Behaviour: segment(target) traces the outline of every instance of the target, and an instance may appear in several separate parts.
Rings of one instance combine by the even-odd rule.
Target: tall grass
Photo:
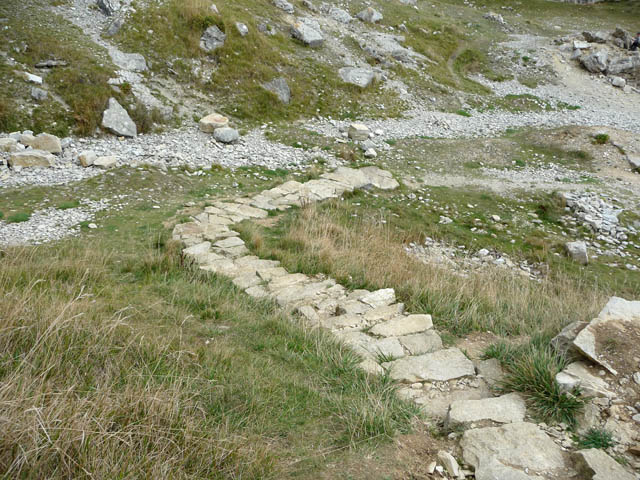
[[[353,288],[395,288],[397,295],[410,311],[432,313],[438,326],[456,334],[463,334],[473,331],[491,331],[501,335],[515,336],[536,333],[554,333],[573,320],[592,317],[605,300],[605,294],[591,288],[580,280],[560,273],[552,273],[539,284],[502,270],[473,273],[463,277],[443,267],[433,264],[426,264],[406,254],[403,247],[404,234],[378,222],[345,216],[346,208],[337,202],[320,207],[310,206],[301,210],[299,214],[286,217],[274,232],[265,232],[246,224],[242,235],[257,247],[260,255],[280,259],[289,270],[310,273],[324,273]]]
[[[90,245],[75,241],[57,246],[1,251],[0,276],[0,475],[9,478],[220,478],[265,479],[312,474],[324,465],[312,459],[329,451],[348,449],[363,442],[381,441],[408,429],[417,409],[397,398],[394,386],[385,379],[369,377],[357,368],[358,356],[323,332],[305,329],[284,316],[270,302],[254,302],[228,281],[184,266],[177,245],[160,240],[151,245],[119,246],[97,240]]]

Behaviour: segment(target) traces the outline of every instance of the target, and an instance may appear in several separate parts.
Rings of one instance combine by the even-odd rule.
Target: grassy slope
[[[396,399],[392,386],[383,379],[368,378],[356,369],[357,357],[321,332],[308,330],[281,315],[271,303],[253,301],[222,278],[194,271],[183,264],[175,245],[164,241],[168,233],[161,224],[185,201],[222,193],[238,180],[246,190],[272,185],[276,174],[262,171],[271,180],[243,183],[253,171],[232,174],[217,170],[205,178],[190,179],[179,173],[167,176],[153,171],[121,171],[64,188],[52,194],[35,187],[14,192],[6,210],[60,203],[62,199],[103,196],[110,192],[130,193],[129,205],[120,212],[98,218],[99,231],[86,231],[84,238],[46,247],[4,250],[0,272],[2,329],[0,333],[0,420],[3,433],[0,443],[0,471],[9,476],[64,478],[93,475],[108,478],[134,476],[185,478],[309,478],[327,467],[321,456],[330,451],[338,464],[349,457],[348,446],[379,443],[394,433],[407,431],[415,410]],[[151,209],[158,197],[169,198],[160,209]]]

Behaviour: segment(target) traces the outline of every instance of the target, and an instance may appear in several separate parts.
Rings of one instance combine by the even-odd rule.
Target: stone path
[[[550,436],[537,424],[525,422],[526,408],[524,400],[516,393],[495,397],[490,388],[500,377],[500,367],[495,360],[471,362],[459,348],[444,348],[441,338],[434,329],[431,315],[406,313],[404,304],[397,302],[394,289],[349,291],[333,279],[289,272],[277,261],[261,259],[251,254],[237,231],[230,228],[239,221],[265,218],[271,212],[337,197],[352,190],[374,188],[390,190],[400,186],[390,173],[373,166],[357,170],[339,166],[335,171],[323,174],[321,178],[303,183],[291,181],[253,196],[218,202],[193,217],[191,222],[175,225],[172,237],[184,244],[183,254],[194,261],[201,269],[230,277],[235,285],[254,298],[272,298],[287,312],[300,315],[312,326],[325,328],[354,349],[362,357],[361,368],[372,374],[388,373],[392,378],[406,385],[398,390],[399,395],[420,405],[428,416],[450,428],[466,428],[460,443],[460,456],[476,473],[461,468],[451,454],[443,451],[437,454],[440,465],[432,464],[444,478],[517,479],[601,478],[596,476],[576,477],[578,465],[560,438]],[[601,466],[608,475],[613,467],[608,457],[600,465],[596,459],[589,465],[596,474]],[[625,470],[619,470],[618,475],[624,479]]]

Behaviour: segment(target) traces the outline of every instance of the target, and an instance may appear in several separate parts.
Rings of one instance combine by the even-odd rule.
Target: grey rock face
[[[605,32],[600,31],[594,32],[590,32],[586,31],[582,34],[586,41],[592,43],[606,43],[608,36],[609,35]]]
[[[114,48],[110,48],[109,53],[114,63],[119,67],[125,70],[136,72],[143,72],[148,70],[147,64],[145,58],[141,54],[135,53],[124,53]]]
[[[307,18],[300,19],[291,26],[291,35],[305,44],[313,48],[317,48],[323,45],[324,39],[319,24],[314,20]]]
[[[613,32],[612,37],[622,40],[622,48],[628,49],[633,42],[633,36],[628,32],[620,27],[617,27],[615,31]]]
[[[570,257],[577,262],[584,265],[588,264],[588,257],[586,243],[582,241],[578,241],[574,242],[568,242],[565,246]]]
[[[570,352],[572,343],[581,330],[585,328],[588,324],[588,322],[577,321],[568,325],[557,335],[550,342],[552,346],[558,354],[565,356]]]
[[[220,48],[224,45],[226,38],[226,34],[219,29],[216,25],[212,25],[206,29],[201,37],[200,42],[200,48],[208,53],[214,52],[216,49]]]
[[[468,430],[464,433],[461,442],[464,461],[478,469],[485,462],[493,457],[497,462],[518,470],[551,471],[565,468],[566,460],[561,447],[557,444],[535,424],[522,422],[508,424],[498,427],[491,427]]]
[[[623,78],[617,76],[613,76],[612,78],[611,76],[611,84],[616,87],[620,88],[624,88],[626,84],[626,80]]]
[[[475,374],[475,370],[471,361],[456,347],[418,356],[408,357],[383,364],[383,367],[388,368],[390,377],[399,381],[411,383],[419,381],[445,381]]]
[[[119,0],[97,0],[97,5],[99,8],[105,15],[110,16],[117,12],[120,9],[121,5]]]
[[[111,22],[110,22],[105,31],[104,34],[107,37],[112,37],[116,35],[121,29],[124,25],[125,19],[124,15],[118,14],[120,15],[115,16]]]
[[[378,11],[372,8],[373,7],[368,7],[362,11],[357,14],[357,18],[364,22],[369,23],[375,23],[380,21],[383,19],[383,15]]]
[[[286,12],[286,13],[293,14],[294,12],[294,8],[292,4],[285,0],[274,0],[273,3],[276,7]]]
[[[31,92],[31,96],[34,100],[39,101],[43,101],[47,99],[48,97],[48,92],[45,90],[41,89],[37,87],[32,87]]]
[[[335,7],[331,7],[328,13],[331,18],[338,22],[342,23],[347,24],[353,20],[350,14],[346,11],[340,8]]]
[[[224,143],[233,143],[239,139],[239,132],[233,128],[227,127],[221,127],[223,128],[218,128],[214,130],[214,138],[218,141]]]
[[[125,109],[119,104],[115,98],[109,98],[108,108],[103,112],[102,127],[111,132],[119,136],[130,137],[135,137],[137,134],[137,129],[135,124],[131,119]]]
[[[617,75],[623,73],[628,73],[640,68],[640,56],[634,55],[629,57],[615,58],[611,59],[608,66],[607,71],[610,75]]]
[[[442,341],[439,335],[434,330],[429,330],[426,332],[398,337],[398,339],[404,348],[412,355],[420,355],[433,352],[442,349]]]
[[[282,102],[289,105],[291,98],[291,91],[289,85],[284,77],[279,77],[264,84],[263,83],[263,88],[275,94],[280,100]]]
[[[352,67],[344,67],[339,70],[339,75],[342,80],[346,83],[352,84],[357,86],[361,88],[365,88],[370,85],[373,81],[375,76],[373,71],[371,69]]]
[[[592,449],[578,451],[574,454],[574,458],[578,472],[588,478],[595,480],[634,480],[636,477],[628,471],[606,453],[599,449],[592,448]]]
[[[603,50],[596,52],[580,57],[580,61],[584,67],[586,69],[590,72],[595,73],[599,73],[604,71],[607,69],[608,61],[608,55],[606,51]]]
[[[456,401],[451,404],[447,420],[448,425],[468,424],[485,421],[489,421],[497,423],[504,423],[523,422],[526,411],[526,407],[524,399],[518,393],[511,393],[500,397],[475,400],[466,400]]]

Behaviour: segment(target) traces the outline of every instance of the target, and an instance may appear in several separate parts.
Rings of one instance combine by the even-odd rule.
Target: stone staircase
[[[474,475],[477,480],[596,478],[591,476],[575,476],[574,463],[560,439],[551,437],[538,425],[524,421],[526,412],[525,402],[517,393],[494,397],[490,387],[501,373],[495,360],[473,362],[458,348],[444,348],[441,338],[434,329],[431,315],[406,313],[404,304],[398,302],[391,287],[374,291],[361,290],[349,291],[333,279],[288,272],[277,261],[261,259],[251,254],[239,234],[230,227],[240,221],[266,218],[269,213],[341,196],[356,189],[395,190],[399,185],[389,172],[373,167],[354,169],[341,167],[305,183],[291,181],[253,196],[218,202],[193,217],[191,222],[175,225],[172,237],[184,244],[183,254],[194,261],[200,269],[228,276],[236,286],[254,298],[271,298],[286,311],[301,316],[311,326],[325,328],[361,355],[361,369],[373,374],[388,373],[393,379],[406,385],[398,390],[399,395],[418,404],[428,416],[452,429],[459,427],[466,430],[461,440],[459,453],[466,464],[475,468],[475,473],[462,469],[448,452],[438,452],[439,465],[432,463],[432,472],[438,472],[443,477],[463,479]],[[635,479],[624,472],[615,474],[619,480]]]

